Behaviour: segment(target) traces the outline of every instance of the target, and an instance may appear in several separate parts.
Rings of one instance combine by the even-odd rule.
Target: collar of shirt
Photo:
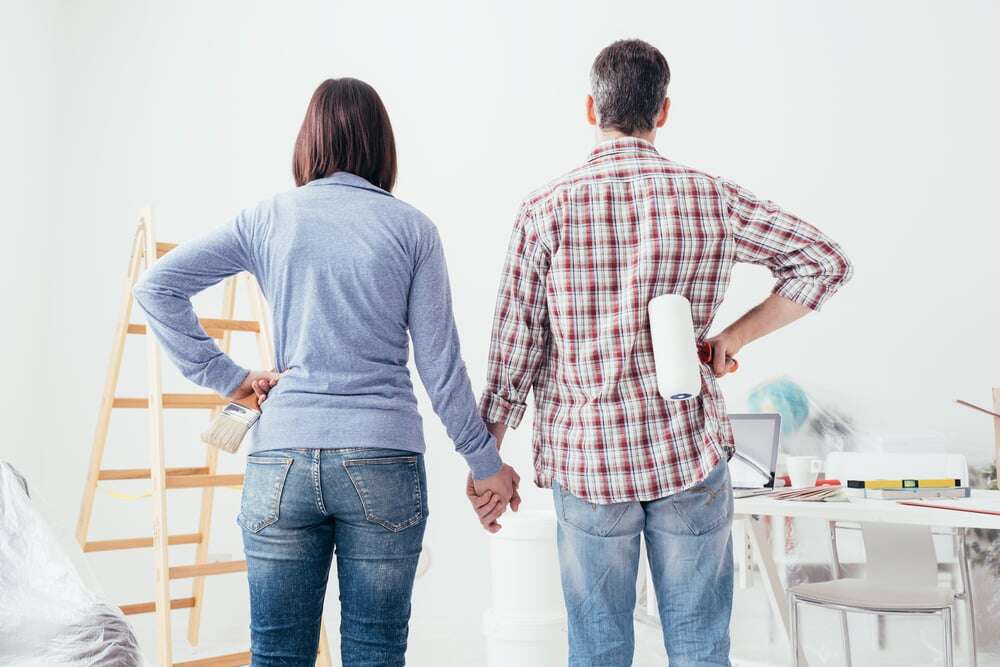
[[[365,179],[349,172],[340,171],[335,173],[330,176],[313,180],[306,184],[306,187],[320,185],[339,185],[370,190],[388,196],[393,196],[388,192],[374,185]]]
[[[597,145],[592,151],[588,161],[593,161],[613,155],[623,153],[633,153],[637,152],[641,153],[658,154],[654,145],[648,141],[631,136],[624,136],[602,142]]]

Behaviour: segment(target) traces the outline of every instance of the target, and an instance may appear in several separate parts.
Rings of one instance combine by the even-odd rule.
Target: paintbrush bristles
[[[246,434],[260,416],[260,412],[235,403],[230,403],[217,415],[201,435],[202,441],[209,445],[230,453],[236,452]]]
[[[201,434],[201,438],[204,443],[218,448],[230,453],[236,452],[249,428],[245,422],[236,420],[224,414],[220,413],[210,424],[208,428]]]

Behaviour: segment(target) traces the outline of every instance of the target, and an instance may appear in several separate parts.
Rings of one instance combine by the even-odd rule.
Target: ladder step
[[[229,654],[183,662],[173,662],[173,667],[238,667],[251,664],[251,653],[248,651],[237,653]]]
[[[227,405],[229,400],[215,394],[163,394],[163,407],[181,409],[209,409]],[[113,408],[148,408],[149,400],[145,397],[115,397],[113,401]]]
[[[145,335],[147,331],[146,325],[135,323],[130,323],[127,328],[127,333],[132,334]],[[208,328],[202,327],[205,328],[205,332],[210,338],[221,339],[225,336],[226,332],[225,330],[216,328]]]
[[[153,537],[140,537],[138,538],[125,538],[85,542],[83,552],[94,552],[153,547]],[[168,536],[168,545],[196,544],[201,541],[201,533],[192,533],[190,534],[180,534]]]
[[[151,472],[149,468],[142,469],[107,469],[99,471],[98,480],[151,479]],[[168,477],[175,476],[204,475],[209,473],[209,467],[178,467],[174,468],[167,468],[166,473]]]
[[[222,486],[240,486],[243,484],[244,474],[204,474],[202,475],[193,475],[168,477],[166,481],[166,488],[198,488]]]
[[[169,579],[179,579],[239,572],[246,571],[247,568],[245,559],[236,561],[225,561],[201,564],[178,566],[169,567]]]
[[[226,331],[231,331],[260,333],[260,325],[258,321],[252,320],[244,320],[209,318],[202,318],[198,321],[208,334],[215,338],[222,338]],[[128,334],[144,335],[148,332],[145,324],[135,323],[130,323],[127,328]]]
[[[151,613],[155,612],[155,602],[145,602],[125,605],[121,605],[120,608],[123,614],[128,615]],[[195,597],[186,598],[172,599],[170,602],[170,609],[194,608],[195,604]]]
[[[162,242],[156,242],[156,255],[158,259],[170,251],[177,247],[178,244]]]

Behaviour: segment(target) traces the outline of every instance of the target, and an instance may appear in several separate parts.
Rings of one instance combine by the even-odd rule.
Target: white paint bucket
[[[565,616],[565,608],[561,588],[556,541],[556,516],[552,510],[524,510],[516,513],[507,511],[502,518],[502,529],[490,538],[490,551],[493,611],[497,618],[529,617],[548,618]]]
[[[565,615],[545,617],[505,617],[495,614],[493,609],[484,612],[483,631],[487,639],[488,667],[554,667],[567,664],[568,656],[568,643]]]

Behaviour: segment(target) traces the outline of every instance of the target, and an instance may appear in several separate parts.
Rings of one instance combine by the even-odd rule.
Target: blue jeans
[[[265,451],[248,456],[240,513],[237,522],[242,528],[250,588],[252,665],[256,667],[315,665],[323,605],[332,556],[336,552],[341,604],[341,654],[344,667],[404,665],[412,589],[428,511],[423,455],[389,449],[352,448],[348,449],[286,449]]]
[[[723,461],[696,487],[653,501],[595,505],[571,495],[553,484],[562,585],[568,614],[570,667],[614,667],[631,665],[634,651],[633,616],[636,604],[636,581],[640,549],[640,533],[645,533],[649,561],[670,667],[729,666],[729,628],[733,589],[733,562],[731,532],[734,499],[727,465]]]

